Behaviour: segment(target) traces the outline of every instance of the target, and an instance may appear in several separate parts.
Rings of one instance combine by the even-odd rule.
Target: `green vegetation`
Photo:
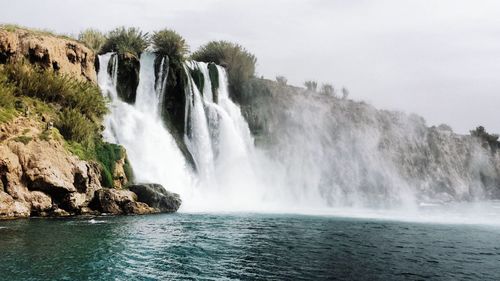
[[[256,57],[240,45],[226,41],[212,41],[200,47],[197,51],[193,53],[191,57],[193,60],[207,62],[213,62],[226,68],[228,73],[229,86],[233,97],[240,102],[241,98],[241,94],[245,83],[254,76],[256,61],[257,61]]]
[[[19,25],[13,24],[0,24],[0,29],[2,29],[10,32],[14,32],[18,30],[23,30],[35,35],[53,36],[56,37],[71,40],[75,40],[74,36],[63,34],[58,34],[48,29],[42,29],[30,28]]]
[[[106,38],[104,34],[98,30],[89,28],[79,33],[78,40],[96,52],[99,52],[106,41]]]
[[[116,161],[120,160],[124,155],[124,151],[122,147],[118,145],[109,143],[101,143],[96,146],[95,152],[95,156],[98,161],[102,164],[102,185],[106,187],[114,187],[113,180],[113,174],[115,167]]]
[[[24,143],[22,144],[27,145],[32,139],[32,137],[27,136],[23,135],[21,136],[19,136],[13,139],[14,141]]]
[[[123,157],[124,150],[118,145],[104,142],[101,137],[102,120],[107,111],[106,101],[99,91],[98,87],[90,82],[85,82],[73,79],[68,76],[60,75],[50,70],[44,70],[38,67],[24,64],[8,64],[0,66],[0,122],[5,122],[20,114],[35,116],[42,116],[46,123],[53,119],[55,129],[50,128],[42,132],[38,138],[47,141],[51,139],[63,140],[67,150],[84,160],[93,160],[100,163],[102,174],[102,185],[109,187],[113,187],[112,175],[115,167],[115,162]],[[32,137],[22,135],[13,140],[27,144],[31,141]],[[128,163],[128,174],[133,175]]]
[[[68,76],[58,75],[51,70],[44,70],[40,68],[22,64],[8,64],[1,67],[0,75],[13,89],[13,95],[19,98],[15,100],[14,105],[18,110],[25,111],[29,110],[20,98],[31,97],[45,103],[51,104],[53,108],[52,112],[57,112],[57,116],[55,125],[60,131],[66,140],[74,141],[84,143],[88,146],[91,146],[94,140],[98,138],[100,134],[100,124],[103,117],[107,112],[106,102],[100,93],[98,87],[90,82],[76,80]],[[51,111],[46,106],[45,111]]]
[[[500,135],[495,134],[491,134],[487,132],[483,126],[478,126],[480,127],[476,127],[476,129],[470,131],[471,136],[475,137],[479,139],[483,142],[484,145],[489,145],[489,147],[495,152],[499,147],[500,149],[500,142],[498,142],[499,136]]]
[[[118,52],[119,54],[130,53],[138,57],[148,47],[149,43],[149,38],[148,33],[144,33],[137,28],[131,27],[132,28],[118,27],[108,33],[106,41],[100,49],[100,53],[112,52]]]
[[[100,132],[100,124],[96,122],[89,122],[89,120],[76,109],[68,109],[64,108],[61,112],[58,119],[56,120],[55,125],[66,140],[74,141],[82,144],[87,147],[91,147],[94,143],[97,137],[99,137],[95,134]]]
[[[165,29],[154,33],[151,39],[152,43],[154,49],[156,54],[163,56],[168,56],[170,62],[174,64],[184,62],[185,58],[189,51],[189,47],[186,42],[184,38],[180,36],[177,32],[169,29]]]
[[[304,85],[308,91],[316,92],[317,90],[318,83],[315,81],[306,81],[304,84]]]
[[[335,96],[335,90],[333,86],[334,85],[328,84],[323,84],[320,91],[321,94],[332,96]]]

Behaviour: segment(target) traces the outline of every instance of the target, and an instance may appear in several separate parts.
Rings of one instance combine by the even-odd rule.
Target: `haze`
[[[318,0],[309,1],[271,0],[236,1],[232,0],[133,1],[127,0],[97,1],[29,0],[1,0],[0,22],[49,29],[59,33],[77,34],[80,30],[91,27],[106,31],[121,25],[139,27],[148,32],[166,27],[174,29],[186,38],[193,50],[207,41],[224,39],[240,43],[258,57],[258,75],[272,79],[279,74],[288,77],[289,84],[302,85],[305,80],[315,80],[349,88],[352,98],[367,101],[378,107],[416,113],[425,117],[429,125],[450,124],[456,132],[466,133],[475,126],[483,125],[490,131],[499,133],[500,81],[500,1],[397,1],[340,1]]]

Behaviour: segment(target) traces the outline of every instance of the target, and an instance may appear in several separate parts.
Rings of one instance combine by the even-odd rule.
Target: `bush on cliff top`
[[[95,51],[95,52],[99,52],[106,41],[106,38],[104,34],[98,30],[90,28],[79,33],[78,40],[88,47]]]
[[[184,62],[185,58],[189,51],[189,47],[186,42],[184,38],[174,31],[169,29],[165,29],[154,33],[151,39],[152,43],[154,49],[156,54],[168,56],[171,62],[177,63]]]
[[[254,76],[256,63],[257,61],[256,57],[240,45],[226,41],[212,41],[200,47],[197,51],[192,54],[191,58],[196,61],[211,62],[224,66],[227,70],[230,90],[233,97],[239,101],[241,98],[241,93],[243,86],[248,80]]]
[[[119,27],[107,33],[107,38],[100,51],[100,53],[115,52],[122,54],[127,53],[131,53],[136,56],[139,57],[142,52],[149,46],[149,38],[148,33],[143,33],[139,28],[129,27],[131,28]]]

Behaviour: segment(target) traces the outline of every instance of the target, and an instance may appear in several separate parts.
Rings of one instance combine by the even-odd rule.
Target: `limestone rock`
[[[69,75],[78,79],[96,82],[97,78],[94,66],[95,55],[93,51],[82,44],[72,39],[40,32],[27,30],[20,28],[13,30],[8,30],[4,28],[0,28],[0,63],[20,61],[26,58],[31,64],[36,64],[46,69],[52,69],[60,73]]]
[[[51,197],[44,193],[39,191],[34,191],[30,193],[31,197],[31,201],[30,199],[31,205],[31,210],[32,212],[39,213],[49,211],[52,207],[52,201]]]
[[[130,202],[126,204],[125,204],[123,208],[123,211],[127,214],[134,214],[141,215],[148,214],[157,213],[160,211],[157,209],[153,208],[142,202]]]
[[[43,125],[29,118],[21,117],[0,126],[0,131],[6,135],[5,140],[0,143],[0,177],[1,187],[0,191],[5,193],[4,200],[0,207],[5,211],[0,212],[0,218],[9,216],[50,215],[67,215],[61,211],[51,212],[52,204],[69,213],[78,213],[80,208],[85,207],[90,203],[94,196],[95,191],[101,188],[99,167],[96,163],[83,161],[72,155],[66,150],[61,142],[56,140],[43,140],[37,137],[42,133]],[[25,143],[15,140],[22,135],[31,140]],[[17,211],[12,210],[15,206]]]
[[[151,207],[155,208],[162,212],[174,212],[178,210],[182,202],[179,195],[175,193],[170,192],[164,189],[162,185],[158,184],[137,184],[129,187],[130,190],[137,194],[138,201],[143,202],[147,204]]]
[[[118,214],[123,214],[124,212],[123,207],[128,203],[136,201],[137,196],[132,192],[128,190],[110,189],[101,189],[96,192],[96,196],[99,208],[103,213]]]
[[[28,217],[30,214],[30,209],[28,205],[24,202],[15,201],[10,195],[4,192],[0,191],[0,218],[11,218]]]

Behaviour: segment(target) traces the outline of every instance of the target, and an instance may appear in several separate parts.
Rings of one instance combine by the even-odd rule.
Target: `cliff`
[[[58,36],[45,32],[36,31],[10,26],[0,26],[0,64],[11,62],[24,61],[41,66],[45,69],[52,69],[62,74],[66,74],[78,79],[84,79],[95,83],[97,79],[95,68],[95,56],[94,52],[83,44],[69,38]]]
[[[181,202],[179,196],[163,190],[162,186],[143,184],[134,186],[138,194],[128,189],[132,179],[131,167],[123,147],[105,142],[102,138],[102,121],[107,111],[107,103],[96,84],[96,72],[94,64],[94,53],[82,44],[74,40],[38,31],[2,26],[0,30],[0,219],[36,216],[98,215],[102,213],[121,214],[144,214],[177,211]]]
[[[500,198],[500,145],[498,141],[486,138],[488,134],[461,135],[456,133],[447,125],[427,126],[423,118],[414,114],[377,109],[369,104],[279,84],[271,80],[255,79],[247,84],[245,89],[242,110],[256,139],[257,145],[265,149],[276,159],[286,159],[284,165],[287,170],[302,172],[291,174],[289,185],[312,186],[318,189],[331,205],[346,204],[369,206],[394,202],[402,202],[411,197],[423,202],[469,201]]]

